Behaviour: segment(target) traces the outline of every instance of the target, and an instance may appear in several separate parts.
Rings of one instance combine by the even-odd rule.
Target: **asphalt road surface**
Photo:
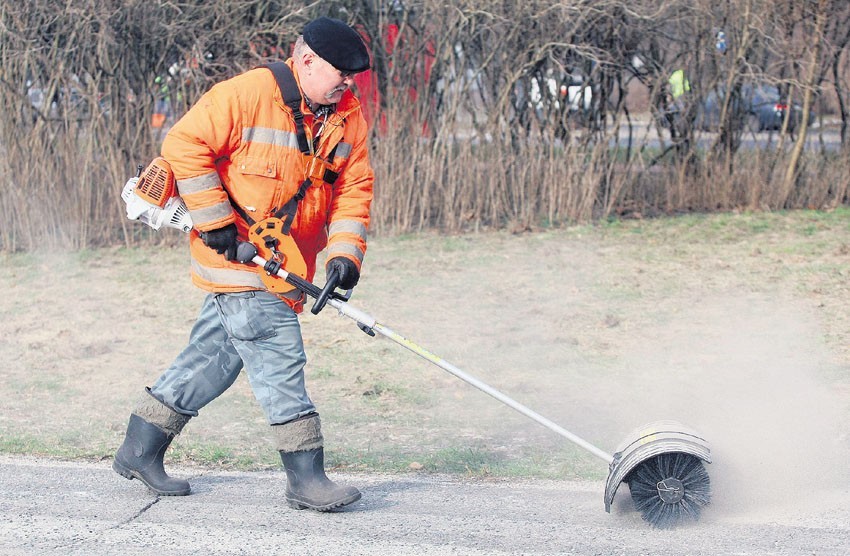
[[[838,123],[833,121],[829,126],[823,129],[817,128],[810,128],[807,134],[805,149],[809,151],[822,152],[838,152],[842,147]],[[649,128],[649,122],[642,120],[637,120],[632,130],[632,148],[638,148],[642,145],[653,148],[667,147],[670,143],[669,133],[667,129],[662,130],[665,143],[662,145],[654,128]],[[744,132],[741,137],[741,150],[770,150],[778,148],[780,141],[779,131]],[[698,130],[696,134],[696,144],[703,149],[708,149],[712,147],[717,139],[717,133]],[[627,145],[629,138],[629,128],[623,124],[619,129],[618,139],[610,141],[611,147],[616,143],[623,148]],[[787,135],[782,143],[783,147],[786,152],[792,148],[796,140],[796,136]]]
[[[323,514],[289,509],[283,501],[284,472],[228,472],[175,469],[173,474],[191,479],[193,494],[186,497],[155,497],[137,481],[128,481],[111,472],[110,461],[92,464],[0,457],[0,554],[161,555],[287,554],[308,555],[543,555],[566,554],[595,555],[804,555],[842,555],[850,553],[850,507],[848,491],[796,512],[766,516],[725,513],[711,506],[700,522],[671,531],[652,530],[631,508],[626,486],[622,486],[611,514],[604,512],[601,483],[465,479],[412,474],[392,476],[331,474],[333,478],[356,484],[363,492],[362,500],[343,511]]]

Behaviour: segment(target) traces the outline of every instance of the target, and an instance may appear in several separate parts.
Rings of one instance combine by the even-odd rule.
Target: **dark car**
[[[776,86],[763,84],[757,85],[745,84],[741,86],[739,96],[730,103],[730,108],[740,107],[745,129],[752,132],[781,129],[789,106]],[[707,95],[702,105],[697,118],[697,126],[704,130],[716,130],[719,126],[720,111],[724,97],[722,90],[712,90]],[[788,131],[796,129],[802,120],[802,107],[794,101],[790,106],[791,114],[788,124]],[[809,126],[814,121],[814,114],[810,112],[808,122]]]

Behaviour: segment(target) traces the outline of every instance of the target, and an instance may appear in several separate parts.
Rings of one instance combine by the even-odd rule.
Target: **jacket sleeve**
[[[227,156],[237,148],[240,136],[239,97],[231,80],[216,85],[202,97],[172,128],[166,136],[162,148],[162,155],[170,164],[174,172],[178,191],[185,202],[197,231],[207,231],[220,228],[236,220],[229,199],[216,170],[216,160]]]
[[[373,195],[374,174],[369,160],[367,140],[367,125],[360,111],[351,116],[349,125],[353,124],[352,147],[349,159],[334,185],[334,192],[329,212],[328,247],[328,259],[341,256],[350,259],[360,268],[366,251],[367,233],[370,220],[370,208]]]

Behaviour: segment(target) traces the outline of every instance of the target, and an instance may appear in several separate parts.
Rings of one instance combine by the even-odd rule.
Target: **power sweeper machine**
[[[296,288],[315,300],[310,312],[317,314],[326,306],[332,307],[342,315],[354,321],[361,330],[372,336],[380,335],[394,342],[570,441],[608,464],[608,472],[603,499],[606,511],[610,512],[614,497],[620,484],[627,483],[636,509],[654,528],[670,528],[699,518],[702,508],[710,502],[710,480],[704,464],[711,462],[710,446],[697,432],[674,420],[655,421],[637,429],[611,454],[599,448],[389,328],[370,315],[348,303],[352,291],[337,292],[338,276],[332,272],[327,276],[325,285],[321,288],[306,280],[303,263],[296,260],[289,261],[264,240],[270,230],[258,227],[250,230],[248,240],[239,244],[236,258],[241,264],[261,266],[264,283],[272,291]],[[190,214],[176,191],[174,177],[166,160],[157,157],[149,166],[126,182],[121,195],[125,203],[128,219],[141,221],[155,230],[165,227],[178,229],[188,233],[193,226]],[[271,229],[275,223],[265,223]]]

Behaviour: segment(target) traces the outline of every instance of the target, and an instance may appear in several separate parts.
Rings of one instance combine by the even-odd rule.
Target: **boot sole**
[[[137,472],[120,464],[117,460],[114,460],[112,466],[113,470],[123,477],[129,480],[137,479],[143,483],[150,490],[154,493],[160,496],[184,496],[190,494],[192,488],[176,491],[164,491],[153,487]]]
[[[287,495],[286,500],[288,506],[293,509],[300,510],[309,509],[320,512],[327,512],[358,501],[362,496],[360,492],[357,492],[342,499],[326,505],[317,505],[311,504],[305,501],[294,498]]]

